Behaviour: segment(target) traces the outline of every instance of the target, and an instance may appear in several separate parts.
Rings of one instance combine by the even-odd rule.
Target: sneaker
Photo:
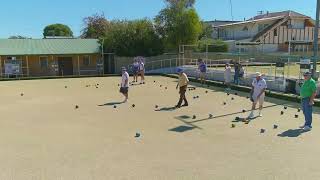
[[[305,127],[305,125],[301,126],[299,126],[300,129],[304,129]]]
[[[263,114],[259,113],[258,117],[262,117],[262,115]]]
[[[176,105],[175,108],[181,108],[181,106],[180,105]]]
[[[182,107],[186,107],[190,105],[187,104],[183,104]]]
[[[305,131],[309,131],[313,129],[309,126],[306,126],[302,129]]]

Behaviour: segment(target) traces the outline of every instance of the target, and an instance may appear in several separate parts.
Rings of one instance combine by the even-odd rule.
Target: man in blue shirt
[[[202,85],[203,85],[205,84],[206,76],[207,67],[205,63],[202,59],[199,59],[198,62],[199,62],[198,69],[200,72],[200,80]]]

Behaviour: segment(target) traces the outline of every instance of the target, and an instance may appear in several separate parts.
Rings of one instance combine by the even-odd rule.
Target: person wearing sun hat
[[[252,83],[252,88],[250,94],[251,99],[252,103],[252,107],[250,115],[249,114],[248,119],[250,119],[254,118],[254,111],[256,108],[257,103],[259,102],[259,117],[262,117],[261,110],[262,112],[265,95],[265,91],[267,87],[267,85],[265,79],[262,78],[262,74],[259,72],[257,72],[254,79]]]
[[[177,68],[177,72],[179,76],[178,85],[177,83],[176,89],[180,88],[179,89],[179,92],[180,96],[178,104],[177,103],[176,108],[180,108],[183,101],[184,101],[184,105],[181,106],[188,106],[188,102],[186,98],[186,94],[185,96],[187,89],[187,85],[188,87],[189,80],[186,74],[184,73],[182,68]]]
[[[301,102],[302,110],[305,117],[305,124],[302,126],[300,128],[306,131],[310,131],[312,128],[312,114],[315,96],[316,96],[317,88],[317,86],[315,80],[310,76],[313,75],[309,72],[305,72],[307,73],[304,73],[304,80],[305,80],[300,90]]]

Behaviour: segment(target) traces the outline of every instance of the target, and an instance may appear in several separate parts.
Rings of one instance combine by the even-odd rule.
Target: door
[[[62,76],[73,75],[73,64],[72,57],[59,57],[58,60],[59,71],[59,75]]]
[[[115,65],[114,54],[108,53],[109,54],[105,54],[104,57],[104,70],[105,74],[111,74],[115,73]]]

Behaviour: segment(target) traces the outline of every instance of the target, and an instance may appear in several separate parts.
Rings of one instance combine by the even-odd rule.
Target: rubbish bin
[[[296,92],[296,80],[294,79],[286,79],[286,87],[285,91],[286,93],[290,93],[295,94]]]

